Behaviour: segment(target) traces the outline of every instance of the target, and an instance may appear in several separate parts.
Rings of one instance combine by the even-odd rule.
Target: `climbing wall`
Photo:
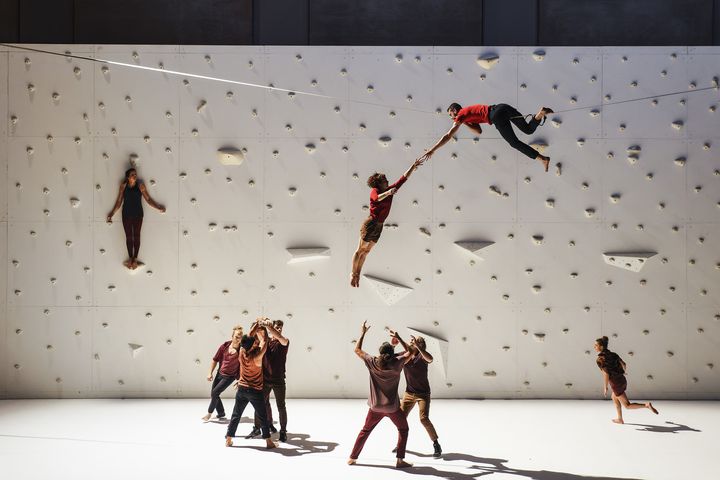
[[[295,397],[359,397],[367,394],[366,372],[351,351],[363,320],[372,324],[364,347],[371,353],[387,338],[385,327],[423,336],[436,359],[429,372],[436,397],[597,398],[601,393],[601,376],[594,363],[593,341],[603,334],[629,365],[629,393],[642,398],[717,398],[720,387],[720,96],[720,49],[700,47],[616,48],[343,47],[211,47],[54,45],[39,48],[158,69],[153,71],[0,48],[0,184],[0,378],[0,395],[11,397],[205,397],[210,358],[237,323],[247,327],[258,314],[283,319],[289,340],[288,393]],[[398,192],[380,243],[369,255],[359,289],[349,287],[350,260],[369,204],[366,177],[379,170],[393,181],[451,125],[444,109],[451,103],[511,103],[526,115],[547,104],[558,111],[526,141],[553,158],[549,173],[508,146],[491,125],[479,135],[464,128]],[[146,205],[140,257],[145,266],[131,273],[122,265],[126,254],[120,214],[106,224],[124,172],[134,164],[153,198],[168,208],[163,215]],[[286,89],[270,90],[182,75],[173,71]]]

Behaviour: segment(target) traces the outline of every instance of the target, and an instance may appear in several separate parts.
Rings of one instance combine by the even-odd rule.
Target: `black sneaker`
[[[282,442],[286,442],[287,440],[287,432],[283,430],[281,430],[279,434],[279,441]]]
[[[254,426],[252,430],[249,434],[245,436],[245,439],[251,439],[261,435],[261,432],[259,428]]]
[[[442,450],[440,445],[436,440],[433,445],[434,446],[434,450],[433,457],[436,458],[440,458],[442,454]]]
[[[279,431],[272,425],[270,425],[269,429],[270,433],[276,433]]]

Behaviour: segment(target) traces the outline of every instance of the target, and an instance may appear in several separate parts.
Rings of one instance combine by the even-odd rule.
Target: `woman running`
[[[608,345],[609,338],[606,335],[596,340],[594,347],[598,354],[596,362],[603,374],[604,381],[603,386],[603,392],[606,397],[609,383],[612,393],[612,398],[617,411],[617,418],[612,420],[614,423],[623,424],[622,409],[623,405],[626,409],[635,409],[646,408],[658,415],[658,411],[653,407],[651,401],[644,404],[636,403],[630,403],[626,395],[627,382],[625,376],[626,364],[616,353],[609,350]]]
[[[166,211],[165,207],[155,202],[148,193],[144,183],[137,178],[137,173],[135,168],[131,168],[126,171],[124,180],[121,184],[116,202],[112,210],[107,217],[107,222],[112,224],[112,218],[122,204],[122,219],[126,237],[126,243],[129,259],[123,263],[129,269],[134,270],[140,264],[137,259],[140,246],[140,235],[143,219],[142,197],[149,205],[163,213]]]

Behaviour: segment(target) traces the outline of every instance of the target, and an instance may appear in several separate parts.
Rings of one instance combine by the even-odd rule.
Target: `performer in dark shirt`
[[[434,425],[429,418],[431,391],[428,379],[428,365],[433,362],[433,357],[426,349],[426,343],[424,338],[411,336],[411,340],[409,346],[396,331],[390,330],[390,335],[399,341],[410,356],[403,369],[406,381],[406,389],[400,405],[401,410],[407,416],[417,402],[418,403],[420,420],[433,442],[434,451],[433,456],[437,458],[441,457],[442,451]]]
[[[135,168],[130,168],[126,172],[124,181],[121,183],[115,205],[111,211],[107,216],[107,222],[112,224],[112,217],[122,205],[122,215],[123,225],[126,237],[126,242],[129,258],[124,264],[128,269],[134,270],[141,264],[137,261],[140,244],[140,233],[144,215],[142,205],[142,197],[150,205],[158,210],[162,213],[166,211],[165,207],[159,204],[152,199],[149,194],[144,183],[137,178],[137,173]]]

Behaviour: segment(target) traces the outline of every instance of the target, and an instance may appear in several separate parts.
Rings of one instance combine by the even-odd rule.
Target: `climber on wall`
[[[551,159],[541,154],[531,147],[518,139],[512,127],[511,122],[524,133],[529,135],[533,133],[547,114],[554,112],[549,107],[542,107],[528,123],[524,118],[514,107],[506,104],[488,105],[479,104],[463,107],[457,103],[452,103],[447,110],[454,123],[448,132],[420,158],[421,162],[429,160],[433,154],[453,137],[463,123],[476,133],[482,134],[481,124],[485,123],[494,125],[504,139],[514,148],[532,159],[539,160],[547,173]]]
[[[143,219],[142,197],[149,205],[163,213],[166,211],[165,207],[154,201],[150,196],[143,182],[137,178],[137,172],[135,168],[129,168],[125,174],[125,178],[120,185],[117,200],[112,210],[107,216],[107,222],[112,224],[112,218],[122,204],[122,219],[126,237],[126,243],[129,259],[123,263],[128,269],[133,270],[142,264],[138,261],[138,256],[140,244],[140,235]]]
[[[367,185],[371,188],[370,199],[370,214],[361,227],[359,245],[353,256],[352,263],[351,286],[358,287],[360,272],[367,256],[380,238],[383,228],[383,223],[390,213],[393,196],[422,162],[417,159],[400,178],[394,184],[389,185],[385,174],[376,172],[368,178]]]

